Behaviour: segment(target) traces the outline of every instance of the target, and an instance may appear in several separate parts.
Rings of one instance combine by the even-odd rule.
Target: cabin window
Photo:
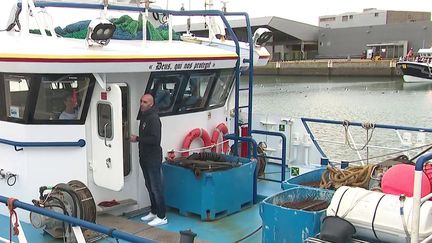
[[[145,93],[151,93],[155,99],[155,103],[159,110],[159,115],[162,116],[187,113],[207,110],[223,106],[225,104],[232,87],[235,75],[233,69],[225,69],[221,70],[199,70],[187,71],[165,72],[156,72],[151,74]]]
[[[182,97],[181,102],[179,109],[180,111],[198,109],[204,108],[205,105],[210,92],[210,89],[215,79],[216,75],[215,73],[196,73],[191,75],[187,83]]]
[[[32,124],[84,124],[88,110],[93,89],[95,82],[95,78],[90,74],[17,74],[5,73],[0,76],[0,119],[14,122]]]
[[[3,102],[2,109],[4,109],[2,116],[7,116],[2,119],[7,120],[24,120],[24,113],[28,111],[26,111],[26,106],[29,95],[30,81],[30,77],[22,75],[4,75],[4,94],[5,94]]]
[[[62,76],[54,75],[42,76],[36,102],[36,106],[33,119],[36,120],[80,120],[83,112],[84,103],[83,100],[86,96],[89,87],[90,79],[89,77],[85,77],[66,75]]]
[[[149,81],[150,88],[147,88],[147,93],[151,93],[154,97],[155,103],[158,108],[160,113],[164,113],[171,112],[173,109],[175,98],[178,92],[181,83],[185,77],[180,74],[164,74],[162,75],[156,75]]]
[[[214,88],[209,102],[209,106],[212,107],[220,105],[224,105],[231,89],[234,79],[234,72],[231,70],[226,70],[222,71],[219,77],[214,86]]]
[[[98,127],[98,133],[100,137],[108,139],[112,139],[112,112],[111,107],[109,104],[103,103],[99,103],[97,106]]]

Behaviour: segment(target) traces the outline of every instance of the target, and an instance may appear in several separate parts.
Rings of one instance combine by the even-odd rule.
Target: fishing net
[[[116,25],[116,29],[112,38],[112,39],[129,40],[143,40],[143,29],[142,14],[140,14],[138,20],[134,20],[133,18],[128,15],[124,15],[118,18],[114,18],[109,21]],[[88,27],[90,23],[90,20],[84,20],[71,24],[70,24],[63,28],[57,26],[55,29],[56,34],[63,37],[68,38],[85,39],[87,35]],[[147,40],[159,41],[162,40],[168,40],[169,34],[168,25],[164,24],[156,28],[148,21],[146,25],[147,29]],[[180,35],[173,31],[173,40],[180,40]],[[40,30],[32,30],[31,33],[40,34]],[[52,34],[47,31],[48,36]]]

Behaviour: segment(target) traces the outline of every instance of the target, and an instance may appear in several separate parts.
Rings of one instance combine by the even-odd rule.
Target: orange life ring
[[[205,147],[210,146],[212,145],[210,137],[208,133],[205,129],[199,128],[195,128],[188,133],[185,138],[182,145],[182,150],[188,150],[193,140],[197,138],[201,138]],[[189,156],[189,152],[187,151],[181,153],[181,156],[185,157]]]
[[[220,136],[221,134],[222,136],[228,133],[228,129],[225,123],[219,123],[221,124],[217,125],[212,134],[212,136],[211,141],[213,145],[217,144]],[[223,141],[223,153],[227,153],[229,149],[229,144],[227,140],[225,138]],[[212,147],[212,152],[216,152],[216,147]]]

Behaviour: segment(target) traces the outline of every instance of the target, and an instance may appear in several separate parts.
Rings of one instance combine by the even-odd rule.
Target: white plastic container
[[[386,242],[396,243],[400,242],[403,243],[407,242],[407,236],[404,229],[404,224],[402,220],[405,220],[406,229],[410,235],[411,230],[412,210],[412,198],[406,198],[403,204],[403,210],[404,214],[402,219],[400,211],[401,205],[399,196],[370,191],[362,188],[349,187],[343,186],[336,191],[327,210],[327,215],[334,216],[337,211],[337,216],[344,218],[353,224],[356,229],[356,236],[366,240],[370,240]],[[432,201],[426,201],[421,207],[420,215],[419,236],[420,241],[432,234]],[[373,223],[374,231],[372,228]]]

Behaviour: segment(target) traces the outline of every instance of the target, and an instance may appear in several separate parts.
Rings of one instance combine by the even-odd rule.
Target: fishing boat
[[[426,83],[432,81],[432,74],[431,70],[432,66],[431,62],[432,52],[432,47],[427,49],[419,49],[417,57],[405,58],[407,60],[402,60],[397,63],[397,67],[402,71],[404,81],[408,83]]]
[[[359,129],[371,137],[374,129],[395,130],[401,147],[388,149],[406,153],[408,144],[420,151],[428,146],[426,137],[432,130],[424,128],[253,114],[253,65],[266,65],[270,56],[263,46],[271,37],[269,29],[259,29],[252,33],[247,13],[223,13],[217,10],[195,11],[174,11],[151,7],[150,3],[127,5],[120,3],[88,3],[23,0],[14,5],[6,31],[0,32],[0,126],[0,203],[0,242],[113,242],[194,242],[222,242],[330,242],[332,234],[360,242],[381,240],[391,242],[409,239],[413,242],[426,241],[430,238],[430,202],[420,198],[423,165],[432,155],[423,153],[418,156],[412,195],[404,204],[405,214],[400,215],[398,196],[386,195],[386,205],[395,206],[377,209],[383,196],[383,192],[356,192],[357,188],[344,185],[334,192],[328,188],[316,189],[301,184],[311,178],[321,178],[325,170],[341,169],[354,164],[368,164],[370,157],[362,157],[357,161],[341,161],[328,157],[322,144],[326,142],[314,133],[317,123],[320,128],[331,125],[344,127],[346,141],[360,157],[360,150],[378,147],[368,142],[363,147],[352,139],[352,130]],[[137,132],[139,100],[143,93],[151,93],[155,98],[162,124],[162,146],[166,161],[162,164],[169,224],[151,228],[139,218],[149,211],[150,202],[138,161],[138,148],[130,144],[128,137]],[[207,38],[183,35],[176,40],[171,21],[177,16],[202,16],[221,19],[230,40],[218,39],[212,30]],[[60,8],[96,12],[95,19],[81,20],[63,28],[55,28],[50,12]],[[245,18],[248,34],[248,43],[240,43],[227,20],[227,16],[239,16]],[[320,203],[320,209],[310,210],[311,205],[299,208],[292,205],[307,200]],[[248,71],[248,87],[240,87],[240,69]],[[336,220],[337,224],[346,227],[348,235],[335,232],[341,227],[325,228]],[[408,143],[408,136],[399,132],[416,133],[418,143]],[[240,103],[240,92],[247,92],[247,104]],[[69,104],[73,109],[64,114]],[[400,223],[391,227],[402,216]],[[350,203],[355,200],[359,207]]]

